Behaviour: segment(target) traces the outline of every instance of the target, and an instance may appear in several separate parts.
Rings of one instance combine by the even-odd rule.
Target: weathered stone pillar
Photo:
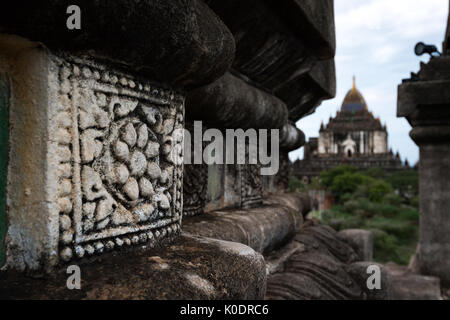
[[[64,262],[127,245],[143,243],[174,234],[180,230],[182,203],[182,156],[184,105],[183,96],[169,89],[165,89],[117,69],[110,68],[92,59],[67,55],[55,55],[24,41],[25,47],[13,56],[1,56],[8,66],[1,70],[11,79],[12,89],[10,116],[9,164],[7,198],[8,204],[7,265],[19,269],[49,267]],[[11,43],[2,38],[2,48]]]
[[[68,1],[47,0],[35,5],[18,1],[0,5],[0,133],[2,161],[8,160],[6,177],[6,162],[0,163],[0,173],[3,177],[0,188],[0,252],[6,255],[6,269],[48,271],[67,262],[129,247],[152,246],[172,240],[180,231],[182,214],[184,101],[186,91],[216,80],[230,67],[234,54],[234,40],[228,29],[201,0],[182,1],[178,0],[136,2],[80,1],[81,17],[81,30],[69,30],[66,26]]]
[[[420,235],[418,255],[417,256],[421,274],[438,276],[446,286],[450,286],[450,56],[432,57],[429,63],[421,65],[421,69],[416,78],[405,81],[399,86],[398,95],[398,116],[406,117],[413,128],[410,134],[412,138],[420,148],[419,180],[420,186]]]

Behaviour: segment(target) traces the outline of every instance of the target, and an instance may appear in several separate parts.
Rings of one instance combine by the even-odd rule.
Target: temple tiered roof
[[[340,111],[337,112],[336,117],[330,119],[328,124],[320,129],[320,131],[346,132],[351,131],[382,130],[386,130],[386,127],[382,125],[379,118],[375,118],[369,110],[366,102],[362,94],[356,87],[355,77],[353,77],[353,87],[349,90],[344,99]]]

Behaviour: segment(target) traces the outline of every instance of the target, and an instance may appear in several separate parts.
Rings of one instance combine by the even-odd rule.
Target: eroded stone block
[[[93,61],[73,56],[54,56],[35,48],[33,53],[10,67],[23,72],[19,76],[14,71],[13,82],[19,83],[21,77],[28,77],[28,82],[17,85],[14,89],[11,121],[13,138],[10,142],[10,170],[8,196],[10,204],[7,243],[7,265],[21,269],[36,269],[53,266],[59,263],[123,247],[158,241],[179,232],[182,213],[182,179],[184,98],[177,93]],[[24,97],[26,90],[34,91],[39,86],[42,96]],[[20,139],[27,139],[32,135],[31,141],[38,136],[42,144],[20,143]],[[32,67],[27,68],[26,63],[47,72],[36,74]],[[33,166],[29,170],[21,170],[26,161]],[[39,161],[29,158],[40,154],[43,160]],[[32,113],[28,119],[20,112]],[[32,181],[38,178],[43,181]]]
[[[66,261],[74,255],[81,257],[93,248],[98,252],[131,242],[137,244],[156,237],[151,231],[168,233],[170,229],[178,230],[180,221],[182,172],[183,104],[176,100],[174,94],[150,85],[137,82],[128,76],[109,72],[84,61],[71,62],[59,60],[59,68],[61,85],[60,90],[61,108],[57,116],[59,120],[56,137],[59,144],[59,166],[64,166],[59,175],[60,236],[61,258]]]

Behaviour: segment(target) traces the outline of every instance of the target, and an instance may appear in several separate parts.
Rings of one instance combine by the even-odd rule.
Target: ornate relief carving
[[[60,111],[58,115],[59,166],[60,256],[64,261],[128,245],[148,242],[153,243],[158,239],[177,233],[180,229],[182,206],[182,164],[184,105],[183,98],[177,94],[134,79],[119,72],[113,73],[98,65],[87,61],[72,58],[60,61]]]
[[[208,173],[208,167],[205,163],[200,165],[185,165],[184,171],[183,182],[183,188],[184,192],[183,201],[184,199],[183,208],[183,214],[186,216],[192,216],[197,215],[203,213],[203,210],[206,204],[207,189]]]
[[[208,165],[203,162],[200,164],[184,164],[183,185],[183,214],[186,216],[193,216],[202,214],[206,204],[208,177]],[[194,135],[194,131],[193,122],[186,122],[185,127],[190,133],[192,138]],[[191,152],[191,159],[194,159],[194,150],[186,150],[183,152]],[[206,142],[203,142],[203,149],[207,146]]]
[[[291,164],[288,153],[287,152],[285,153],[280,153],[280,165],[278,173],[275,176],[275,187],[280,191],[287,191],[289,188],[289,178],[291,171]]]
[[[247,143],[246,148],[246,164],[242,165],[238,165],[240,170],[241,182],[241,208],[247,208],[254,207],[262,204],[263,185],[262,181],[262,177],[260,173],[261,168],[261,164],[249,164],[249,146]]]

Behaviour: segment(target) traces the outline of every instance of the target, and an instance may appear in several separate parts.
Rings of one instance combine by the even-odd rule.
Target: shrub
[[[387,203],[392,205],[399,206],[402,204],[403,200],[399,195],[394,192],[390,192],[383,197],[383,202]]]
[[[374,181],[370,181],[369,192],[369,199],[376,202],[382,200],[384,196],[392,191],[392,189],[390,185],[386,182],[382,180],[372,180]]]
[[[401,197],[407,201],[408,201],[415,196],[418,195],[419,186],[418,179],[418,172],[415,170],[407,170],[403,171],[400,171],[393,174],[386,179],[390,183],[394,190],[396,190]]]
[[[371,178],[359,172],[353,172],[355,173],[348,172],[335,176],[329,188],[329,189],[333,194],[339,202],[341,196],[347,193],[353,194],[360,185],[370,183]]]
[[[290,176],[289,179],[289,188],[290,192],[303,191],[307,190],[306,189],[306,187],[301,180],[294,176]]]
[[[367,175],[373,178],[378,179],[384,179],[386,176],[386,174],[384,170],[380,168],[376,167],[372,167],[374,168],[369,168],[366,172]]]
[[[321,173],[319,177],[321,182],[323,186],[327,187],[331,187],[335,178],[343,174],[356,172],[358,170],[354,167],[346,165],[342,165]]]

